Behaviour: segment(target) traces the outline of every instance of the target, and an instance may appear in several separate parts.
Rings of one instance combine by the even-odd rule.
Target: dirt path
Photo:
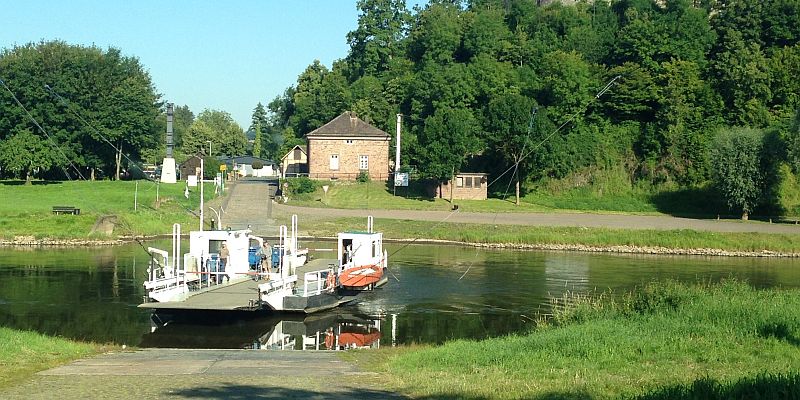
[[[297,214],[305,222],[336,217],[363,217],[369,214],[377,218],[429,221],[440,221],[494,225],[518,225],[572,227],[593,227],[660,230],[688,229],[700,231],[725,232],[746,232],[800,234],[800,225],[792,224],[750,221],[682,218],[663,215],[640,215],[577,213],[490,213],[409,210],[349,209],[315,208],[279,204],[274,202],[270,206],[268,194],[269,186],[266,181],[252,180],[243,180],[236,183],[223,204],[225,211],[223,219],[223,226],[230,226],[234,229],[251,226],[255,233],[272,236],[277,235],[277,221],[284,223],[293,214]]]

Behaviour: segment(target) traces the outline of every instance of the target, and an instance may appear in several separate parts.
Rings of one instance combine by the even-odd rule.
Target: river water
[[[745,280],[755,287],[800,287],[800,260],[790,259],[630,255],[481,249],[451,246],[384,244],[391,255],[389,284],[374,292],[362,294],[355,302],[333,311],[310,316],[233,313],[195,314],[172,320],[153,318],[150,312],[136,307],[142,300],[148,255],[138,244],[104,248],[78,249],[25,248],[21,249],[0,248],[0,326],[33,331],[75,339],[150,347],[293,349],[338,349],[354,347],[373,347],[420,343],[439,343],[454,339],[477,339],[527,331],[538,315],[550,312],[550,299],[571,292],[585,293],[608,291],[619,294],[654,280],[676,279],[687,282],[706,282],[729,278]],[[334,242],[302,243],[312,249],[333,248]],[[311,251],[319,257],[330,257],[330,252]],[[169,248],[169,243],[156,243],[156,247]]]

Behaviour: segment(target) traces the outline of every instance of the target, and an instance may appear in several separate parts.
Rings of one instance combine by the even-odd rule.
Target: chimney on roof
[[[348,113],[350,120],[351,127],[355,127],[357,123],[357,117],[355,114],[355,113],[348,111]]]

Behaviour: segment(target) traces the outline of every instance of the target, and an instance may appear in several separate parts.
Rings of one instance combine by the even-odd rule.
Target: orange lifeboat
[[[383,267],[379,265],[366,265],[364,266],[354,266],[346,269],[341,272],[339,278],[340,285],[345,287],[358,289],[370,287],[380,281],[384,275]]]

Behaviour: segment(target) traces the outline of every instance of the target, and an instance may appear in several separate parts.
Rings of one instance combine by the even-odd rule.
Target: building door
[[[330,157],[330,170],[338,170],[339,168],[339,158],[338,154],[331,154]]]

